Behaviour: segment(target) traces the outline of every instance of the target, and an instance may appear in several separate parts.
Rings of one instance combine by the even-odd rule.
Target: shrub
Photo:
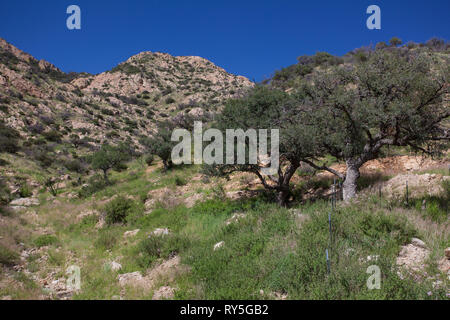
[[[148,155],[145,157],[145,161],[148,166],[152,165],[152,164],[154,160],[154,156],[152,155]]]
[[[86,186],[82,187],[82,188],[78,193],[79,197],[81,198],[85,198],[92,195],[93,194],[104,189],[105,188],[109,185],[111,185],[111,181],[105,181],[101,175],[97,174],[90,178]]]
[[[56,142],[61,142],[61,134],[55,130],[50,130],[52,131],[43,132],[42,134],[47,141]]]
[[[38,149],[35,154],[35,157],[34,157],[40,164],[43,168],[47,168],[51,166],[53,162],[53,158],[51,156],[47,151],[42,149]]]
[[[0,105],[0,111],[1,111],[8,114],[9,112],[9,107],[6,105]]]
[[[181,251],[189,247],[190,243],[189,239],[185,236],[175,235],[171,234],[166,236],[152,236],[144,239],[137,245],[136,252],[138,256],[137,260],[139,265],[143,268],[147,268],[151,266],[153,262],[160,258],[166,259],[171,257],[177,254]]]
[[[125,223],[128,215],[130,214],[133,209],[134,205],[134,201],[123,196],[119,196],[112,200],[105,205],[104,209],[106,216],[105,222],[109,225],[116,223]]]
[[[81,173],[85,172],[85,168],[81,162],[81,161],[77,159],[72,159],[74,160],[68,160],[64,162],[64,166],[70,171],[74,172]]]
[[[175,102],[176,100],[174,98],[170,97],[168,97],[165,101],[166,104],[170,104]]]
[[[397,37],[394,37],[389,40],[389,44],[394,47],[395,47],[402,44],[402,40]]]
[[[0,121],[0,153],[4,152],[11,153],[16,153],[19,149],[18,140],[20,136],[18,132],[16,130],[5,125],[3,121]]]
[[[22,198],[27,198],[32,196],[32,192],[29,185],[25,184],[21,185],[21,186],[19,190],[19,193]]]
[[[0,264],[7,266],[11,266],[12,265],[18,261],[18,254],[15,252],[0,244]]]
[[[128,146],[122,143],[117,147],[106,144],[102,145],[101,149],[93,154],[92,157],[91,162],[93,169],[98,170],[102,170],[105,181],[108,182],[108,176],[107,174],[110,169],[114,169],[118,171],[126,169],[125,162],[129,160],[132,156],[133,150],[131,150],[129,144]]]
[[[34,240],[35,247],[36,246],[40,248],[40,247],[47,246],[55,244],[59,242],[57,238],[53,235],[42,235],[38,237]]]
[[[175,179],[175,184],[178,186],[183,186],[187,184],[187,182],[182,178],[178,176],[176,176]]]
[[[10,191],[5,182],[1,179],[0,180],[0,207],[9,203],[10,199]]]

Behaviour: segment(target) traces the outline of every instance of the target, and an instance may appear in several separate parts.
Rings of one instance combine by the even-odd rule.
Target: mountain
[[[97,75],[85,73],[65,73],[45,60],[38,60],[0,38],[0,114],[6,125],[18,130],[22,138],[31,142],[47,137],[59,141],[77,135],[88,143],[97,144],[112,140],[117,141],[131,141],[138,145],[138,136],[151,134],[156,122],[172,117],[179,113],[203,114],[218,110],[226,99],[253,85],[247,78],[230,74],[206,59],[192,56],[175,57],[164,53],[143,52],[132,57],[110,70]]]

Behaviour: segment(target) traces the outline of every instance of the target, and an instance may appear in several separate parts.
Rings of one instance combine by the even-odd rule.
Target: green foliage
[[[70,171],[78,173],[84,173],[86,169],[81,161],[77,159],[72,159],[64,162],[64,166]]]
[[[174,98],[170,97],[168,97],[165,101],[166,104],[170,104],[176,102],[176,100]]]
[[[402,40],[397,37],[394,37],[389,40],[390,45],[394,47],[398,46],[402,44]]]
[[[171,160],[171,155],[173,147],[178,143],[171,141],[172,132],[175,128],[173,124],[169,122],[163,122],[158,124],[158,130],[157,134],[153,137],[146,137],[141,139],[140,142],[146,149],[148,153],[159,156],[163,162],[164,168],[166,170],[172,168],[173,164]]]
[[[3,265],[7,266],[11,266],[17,262],[19,257],[19,255],[15,252],[0,244],[0,264]]]
[[[280,134],[279,141],[279,149],[281,173],[284,178],[276,180],[275,186],[268,183],[262,175],[263,166],[259,164],[250,164],[249,153],[250,143],[248,138],[240,146],[246,149],[245,164],[204,165],[204,172],[214,176],[227,176],[236,171],[253,173],[257,175],[266,189],[277,192],[279,205],[286,205],[290,194],[290,180],[302,161],[321,155],[321,148],[315,144],[314,134],[315,130],[313,126],[302,125],[303,114],[298,112],[294,97],[282,91],[259,86],[249,92],[247,96],[239,99],[229,100],[213,127],[222,131],[224,137],[227,129],[242,129],[243,131],[259,129],[278,129]],[[236,151],[239,142],[235,141],[234,146]],[[267,150],[270,154],[270,142]],[[222,153],[226,155],[226,149]]]
[[[31,197],[32,195],[32,191],[29,185],[25,183],[21,185],[19,191],[20,197],[25,198]]]
[[[148,155],[145,157],[145,161],[148,166],[152,165],[154,161],[154,156],[152,155]]]
[[[34,245],[38,247],[39,248],[44,246],[48,246],[59,243],[59,241],[54,235],[50,235],[48,234],[46,235],[42,235],[37,237],[34,241]]]
[[[94,246],[99,249],[105,250],[109,250],[113,248],[117,242],[118,241],[118,237],[116,233],[114,231],[110,230],[101,230],[97,238],[94,243]]]
[[[186,180],[179,176],[176,176],[175,179],[175,185],[179,186],[183,186],[187,184]]]
[[[352,180],[344,181],[344,188],[355,185],[360,167],[369,160],[379,157],[381,149],[384,145],[409,146],[416,150],[426,150],[433,153],[445,148],[445,144],[428,143],[446,135],[441,123],[449,116],[443,99],[447,91],[445,84],[450,76],[448,65],[433,61],[427,53],[395,50],[378,50],[367,54],[367,58],[351,67],[338,66],[326,71],[316,73],[311,80],[313,84],[304,84],[298,87],[297,97],[299,108],[297,113],[304,116],[298,121],[297,126],[309,126],[310,140],[314,141],[315,149],[321,151],[323,155],[330,154],[340,160],[345,160],[347,164],[347,178]]]
[[[189,239],[185,236],[171,235],[165,236],[153,236],[143,239],[137,246],[135,252],[139,266],[145,269],[150,267],[156,260],[161,258],[166,259],[176,255],[181,251],[189,247],[190,243]]]
[[[447,221],[449,216],[450,208],[449,206],[450,202],[450,181],[445,179],[442,183],[442,187],[443,191],[440,195],[429,195],[416,199],[411,199],[412,205],[414,207],[418,210],[422,212],[422,215],[432,220],[439,223],[443,223]]]
[[[0,153],[6,152],[9,153],[15,153],[20,149],[19,144],[19,139],[20,135],[19,134],[16,130],[5,125],[4,121],[0,121]]]
[[[87,186],[83,186],[79,192],[78,193],[79,197],[82,198],[86,198],[97,192],[98,192],[104,189],[108,186],[112,184],[112,182],[108,180],[107,182],[101,175],[96,174],[90,178],[87,184]]]
[[[132,150],[128,146],[123,143],[117,146],[113,146],[106,144],[102,145],[101,149],[92,155],[91,164],[94,170],[103,170],[105,180],[108,181],[108,177],[107,174],[108,170],[113,169],[120,171],[126,168],[125,163],[131,159]]]
[[[11,199],[10,191],[5,182],[3,179],[0,179],[0,207],[2,207],[7,204],[8,204]]]
[[[122,63],[112,69],[110,72],[114,73],[115,72],[122,72],[128,75],[136,74],[141,72],[141,70],[137,67],[128,63]]]
[[[136,219],[136,215],[142,214],[142,207],[137,203],[133,200],[122,196],[118,196],[106,204],[104,208],[105,216],[105,220],[108,225],[119,223],[124,223],[130,220],[130,216],[135,216],[132,218]]]
[[[208,223],[209,219],[222,217],[222,221],[231,216],[233,211],[221,216],[223,211],[219,208],[204,211],[196,207],[195,211],[201,212],[201,218],[193,215],[191,219],[199,219],[194,222],[206,228],[205,236],[188,247],[183,256],[191,267],[193,281],[200,282],[203,289],[201,299],[273,299],[269,292],[287,293],[290,299],[414,299],[427,298],[427,292],[431,286],[429,282],[418,283],[412,278],[400,279],[397,272],[395,261],[401,246],[417,234],[405,218],[396,214],[381,211],[374,207],[364,207],[349,206],[333,212],[332,219],[333,240],[330,244],[328,225],[328,215],[329,207],[326,202],[319,202],[299,208],[305,217],[299,229],[297,219],[288,210],[269,204],[257,201],[246,205],[246,218],[229,225]],[[367,267],[374,263],[361,261],[370,255],[380,255],[376,263],[382,271],[381,290],[368,290],[366,284],[368,276]],[[324,252],[329,248],[332,272],[328,275]],[[445,298],[445,290],[434,291],[433,297]],[[226,242],[223,247],[214,252],[213,245],[220,241]],[[262,297],[259,292],[262,289],[266,292]]]

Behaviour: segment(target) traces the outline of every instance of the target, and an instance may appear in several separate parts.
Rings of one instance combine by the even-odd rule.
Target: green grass
[[[18,258],[18,254],[15,252],[0,244],[0,264],[7,266],[10,266],[17,262]]]
[[[185,185],[200,170],[196,166],[177,168],[164,173],[157,169],[147,172],[148,167],[142,159],[131,162],[125,172],[111,172],[112,184],[84,199],[69,200],[69,207],[41,205],[37,210],[43,226],[52,228],[57,236],[46,235],[33,238],[27,244],[38,247],[48,246],[48,267],[67,267],[71,255],[80,264],[82,275],[82,289],[73,299],[109,299],[121,293],[116,273],[103,267],[112,260],[121,262],[122,268],[118,273],[140,271],[144,273],[163,261],[178,254],[188,271],[178,274],[169,285],[177,288],[175,299],[273,299],[273,293],[287,294],[289,299],[445,299],[445,289],[433,289],[430,281],[417,282],[410,278],[400,279],[396,271],[395,260],[402,245],[409,243],[411,237],[419,237],[429,243],[433,259],[437,261],[450,239],[446,233],[426,234],[410,222],[408,215],[421,215],[424,219],[444,225],[449,217],[443,213],[449,197],[427,198],[426,212],[418,207],[424,199],[417,199],[407,208],[400,204],[393,204],[374,196],[358,204],[338,207],[332,216],[332,242],[329,237],[328,222],[329,202],[325,200],[304,203],[294,208],[306,217],[300,222],[291,211],[269,202],[262,196],[248,200],[230,201],[223,197],[224,189],[205,185],[195,185],[196,191],[215,196],[190,208],[182,204],[171,206],[159,206],[145,214],[143,206],[149,191],[165,187],[172,189]],[[102,214],[119,215],[120,219],[99,230],[95,227],[99,218],[93,215],[78,221],[73,217],[86,208],[98,210]],[[379,265],[382,276],[380,290],[368,290],[366,284],[368,278],[367,267],[372,264]],[[297,191],[302,192],[310,188],[329,188],[333,180],[312,178],[302,184]],[[7,265],[19,257],[15,254],[7,251],[0,245],[0,262]],[[152,292],[142,292],[126,289],[125,298],[150,299]],[[169,228],[170,234],[163,237],[147,237],[157,228]],[[42,271],[36,263],[38,256],[28,257],[28,270]],[[225,224],[236,213],[244,213],[245,217],[235,223]],[[326,272],[325,249],[330,251],[331,273]],[[135,229],[141,229],[135,237],[125,238],[122,233]],[[80,210],[72,215],[60,211],[78,206]],[[115,195],[120,195],[105,206],[97,203]],[[365,183],[370,185],[384,178],[370,176]],[[379,255],[379,261],[364,262],[368,255]],[[222,240],[226,244],[218,250],[213,250],[214,245]],[[22,275],[17,275],[21,282],[28,283]],[[26,296],[23,291],[13,297]],[[134,198],[125,201],[121,195]],[[430,291],[434,292],[431,297],[426,294]],[[435,265],[430,270],[437,272]]]
[[[40,235],[42,236],[38,236],[34,241],[34,245],[38,247],[38,248],[46,246],[48,246],[59,243],[59,240],[53,235]]]

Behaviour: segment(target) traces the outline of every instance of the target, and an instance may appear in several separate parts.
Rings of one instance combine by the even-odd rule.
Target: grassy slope
[[[67,267],[73,264],[81,266],[82,290],[72,298],[79,299],[108,299],[120,295],[127,299],[151,299],[154,289],[167,284],[177,289],[175,299],[272,299],[275,293],[288,295],[288,299],[408,299],[445,298],[445,289],[433,290],[431,280],[415,281],[412,277],[401,280],[395,270],[395,259],[402,245],[408,243],[413,236],[423,239],[432,249],[427,273],[434,275],[439,273],[435,262],[449,244],[448,221],[434,222],[417,207],[405,208],[401,205],[371,197],[366,201],[348,206],[339,206],[333,214],[333,241],[329,243],[328,222],[329,203],[324,200],[298,205],[291,211],[266,202],[262,197],[249,200],[234,201],[226,200],[199,182],[191,190],[217,196],[188,209],[183,203],[160,204],[149,214],[144,214],[144,202],[148,191],[165,187],[173,189],[180,184],[178,177],[182,175],[184,180],[191,183],[192,177],[198,173],[198,168],[193,166],[162,174],[159,167],[153,166],[149,170],[142,161],[134,161],[126,172],[111,174],[115,184],[95,194],[92,198],[71,200],[59,196],[56,202],[45,202],[35,209],[37,216],[32,221],[28,213],[15,213],[15,218],[24,222],[13,231],[22,230],[20,239],[27,248],[48,244],[47,261],[43,264],[35,263],[42,253],[28,257],[27,269],[43,278],[51,271],[56,272],[56,278],[63,277]],[[152,290],[146,291],[129,288],[121,290],[117,280],[117,274],[104,265],[113,260],[120,261],[122,268],[119,273],[139,271],[144,273],[175,254],[179,255],[188,271],[179,272],[170,280],[161,278]],[[76,216],[86,210],[96,209],[102,211],[104,200],[118,194],[132,196],[134,203],[127,224],[108,226],[99,230],[94,227],[98,220],[91,216],[78,221]],[[41,293],[39,287],[24,272],[14,273],[15,285],[0,285],[0,296],[10,295],[14,298],[37,298]],[[363,262],[368,255],[379,255],[378,265],[382,272],[381,290],[367,290],[366,283],[369,276],[365,269],[374,262]],[[156,228],[169,228],[171,234],[163,238],[147,239],[147,235]],[[244,213],[245,217],[227,226],[226,221],[235,213]],[[325,251],[329,247],[331,255],[331,274],[327,274]],[[123,232],[137,228],[141,230],[134,238],[123,238]],[[5,282],[9,273],[4,266],[0,279],[0,284]],[[213,250],[214,244],[224,240],[225,245],[217,251]],[[56,239],[42,239],[42,233],[52,233]],[[2,235],[12,231],[1,226]],[[49,194],[42,194],[44,200]]]

